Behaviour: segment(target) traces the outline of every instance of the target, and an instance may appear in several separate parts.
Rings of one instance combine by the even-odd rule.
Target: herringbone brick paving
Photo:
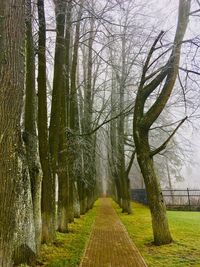
[[[126,231],[114,209],[111,204],[110,200],[106,198],[102,198],[100,207],[92,230],[91,235],[84,254],[80,267],[147,267],[143,259],[137,249],[132,242],[129,237]]]

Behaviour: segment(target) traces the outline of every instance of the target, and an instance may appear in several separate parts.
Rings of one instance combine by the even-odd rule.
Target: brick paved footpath
[[[80,267],[147,267],[143,259],[135,246],[130,239],[126,231],[114,209],[111,204],[111,200],[104,198],[100,199],[101,203],[91,234],[90,238],[86,247],[85,253],[83,257],[81,262]]]

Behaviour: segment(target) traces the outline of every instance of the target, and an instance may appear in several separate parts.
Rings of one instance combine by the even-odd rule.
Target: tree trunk
[[[21,139],[20,151],[20,155],[19,160],[21,165],[19,171],[22,176],[22,178],[18,187],[18,196],[16,208],[16,213],[15,217],[16,223],[16,228],[13,249],[13,260],[15,265],[26,263],[27,264],[31,264],[35,263],[36,255],[35,221],[34,220],[33,206],[31,190],[31,183],[29,175],[29,171],[27,162],[27,158],[25,154],[25,150]]]
[[[25,21],[24,2],[23,0],[18,0],[18,9],[11,0],[0,0],[0,30],[1,34],[0,41],[0,45],[1,49],[0,54],[0,82],[1,86],[0,95],[0,162],[0,243],[0,266],[5,267],[9,267],[13,265],[12,254],[14,247],[14,234],[17,230],[17,214],[19,211],[18,200],[21,196],[23,180],[22,168],[23,164],[21,158],[22,148],[20,122],[22,111],[24,76],[24,59],[21,53],[21,50],[24,46],[24,40],[25,30],[24,25]]]
[[[124,131],[125,117],[124,115],[120,115],[118,119],[117,132],[117,138],[118,136],[117,144],[117,148],[118,152],[117,156],[118,168],[118,174],[120,179],[121,193],[121,202],[122,212],[126,212],[130,214],[133,211],[131,211],[129,187],[128,177],[126,174],[125,161],[124,138]],[[118,77],[119,87],[119,113],[123,113],[124,109],[124,92],[126,84],[126,55],[125,51],[126,47],[126,28],[124,28],[124,30],[122,38],[122,72],[121,77]]]
[[[67,165],[66,151],[66,139],[65,141],[60,138],[59,156],[58,158],[59,162],[58,169],[58,181],[59,185],[58,194],[58,231],[63,233],[68,232],[69,214],[69,177]]]
[[[67,122],[66,107],[66,94],[64,86],[64,81],[65,77],[64,73],[65,53],[65,41],[64,37],[66,2],[61,0],[55,2],[56,25],[56,29],[57,33],[56,38],[55,59],[54,66],[54,73],[53,88],[52,99],[51,114],[49,132],[49,143],[51,159],[54,181],[57,171],[58,177],[58,194],[59,198],[58,205],[58,230],[61,232],[68,232],[68,218],[67,214],[69,191],[69,184],[67,164],[66,141],[67,136],[66,133]],[[59,134],[57,133],[59,128]]]
[[[58,199],[58,231],[63,232],[68,232],[69,212],[69,174],[68,169],[67,154],[68,156],[67,148],[67,144],[66,125],[67,120],[66,95],[64,90],[62,90],[61,93],[61,100],[60,121],[60,128],[59,143],[58,164],[58,183],[59,181],[58,194],[59,198]]]
[[[116,199],[118,204],[121,206],[122,192],[121,193],[122,188],[119,175],[118,176],[117,161],[117,136],[117,120],[111,120],[110,125],[110,146],[111,144],[110,153],[111,154],[110,161],[110,167],[113,181],[115,185],[117,194],[117,198]],[[116,116],[116,111],[117,95],[116,84],[114,78],[114,73],[112,73],[112,82],[111,101],[111,118]]]
[[[39,148],[40,160],[43,173],[42,188],[42,242],[46,243],[50,243],[54,241],[55,237],[55,181],[54,181],[51,169],[49,151],[48,135],[47,110],[47,103],[46,80],[46,54],[45,56],[46,48],[46,27],[44,9],[44,0],[38,0],[37,3],[38,7],[39,29],[39,42],[38,59],[38,126]]]
[[[73,206],[74,212],[74,217],[76,218],[80,218],[80,202],[79,198],[78,189],[77,182],[75,182],[74,185],[74,208]]]
[[[80,5],[77,18],[77,22],[75,32],[75,37],[74,41],[73,50],[72,63],[70,76],[71,78],[70,99],[69,108],[69,123],[70,131],[71,131],[68,135],[68,156],[69,178],[69,220],[72,222],[74,219],[74,183],[76,179],[75,174],[75,170],[74,166],[75,160],[77,156],[77,150],[76,146],[77,138],[75,134],[79,132],[78,106],[77,95],[77,86],[76,86],[78,55],[79,42],[80,30],[80,25],[82,14],[82,10],[83,6],[81,1]]]
[[[32,32],[32,15],[31,0],[26,0],[26,79],[25,106],[24,129],[23,138],[25,143],[26,155],[28,163],[29,173],[31,181],[31,188],[32,194],[33,208],[35,227],[35,233],[37,253],[39,253],[41,241],[41,188],[42,176],[41,167],[39,159],[38,144],[36,129],[36,119],[37,105],[35,83],[35,60],[33,39]]]
[[[154,168],[153,160],[149,154],[150,148],[148,144],[148,138],[147,134],[139,131],[134,136],[137,149],[137,157],[139,165],[145,181],[147,196],[150,209],[152,218],[152,225],[154,237],[154,244],[159,245],[171,243],[172,239],[169,229],[168,222],[166,214],[166,209],[161,188],[160,189],[160,184],[156,175]],[[138,140],[140,144],[138,148]],[[139,139],[138,137],[139,134]]]
[[[81,215],[85,214],[87,208],[86,205],[86,191],[85,180],[84,182],[82,177],[81,176],[78,180],[77,186],[78,188],[79,199],[80,207],[80,213]]]
[[[58,159],[59,136],[58,131],[60,125],[61,99],[61,92],[64,88],[64,55],[65,57],[64,50],[64,38],[65,16],[65,8],[66,4],[64,0],[59,0],[55,2],[56,25],[56,43],[54,63],[54,70],[53,89],[52,96],[51,113],[49,131],[49,144],[52,168],[54,179],[55,181],[55,177]]]
[[[168,159],[166,159],[166,165],[167,171],[167,175],[169,186],[169,188],[171,192],[172,205],[174,205],[175,204],[175,200],[173,190],[171,178],[170,172],[169,168]]]
[[[95,162],[96,154],[95,156],[96,138],[96,134],[91,135],[87,133],[90,133],[92,129],[92,125],[93,103],[93,89],[92,80],[93,58],[93,53],[92,53],[94,37],[95,36],[94,29],[95,22],[93,16],[90,20],[89,36],[88,45],[88,52],[86,56],[87,60],[87,69],[85,72],[86,78],[85,76],[86,81],[85,83],[86,87],[84,89],[84,109],[83,128],[85,134],[86,132],[85,143],[84,156],[85,168],[84,170],[85,174],[84,176],[87,181],[87,188],[86,192],[87,198],[87,210],[91,209],[93,204],[93,197],[95,186],[95,170],[96,166]]]

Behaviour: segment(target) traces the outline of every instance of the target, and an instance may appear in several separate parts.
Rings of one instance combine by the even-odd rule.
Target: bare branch
[[[198,10],[195,10],[191,12],[190,13],[189,15],[191,16],[195,14],[200,12],[200,9],[196,9]]]
[[[179,69],[187,73],[192,73],[193,74],[200,75],[200,72],[194,71],[195,70],[190,70],[185,68],[179,67]]]
[[[175,134],[182,124],[186,121],[188,117],[186,116],[185,118],[181,120],[181,121],[172,133],[162,145],[153,151],[150,152],[150,156],[152,157],[154,156],[166,148],[167,145],[171,139]]]
[[[144,66],[143,69],[141,80],[141,84],[143,84],[145,81],[145,76],[148,69],[148,66],[152,56],[155,49],[156,45],[163,35],[164,34],[164,30],[163,32],[162,30],[155,40],[149,52]]]
[[[126,172],[127,178],[129,174],[133,163],[135,156],[136,152],[135,149],[132,153],[130,161],[126,170]]]
[[[93,134],[98,130],[104,125],[120,117],[121,116],[125,116],[129,115],[132,110],[133,112],[133,108],[134,108],[132,105],[133,104],[129,105],[129,107],[131,106],[131,108],[125,111],[121,112],[115,116],[110,118],[111,119],[105,120],[103,122],[90,132],[81,134],[77,134],[80,136],[92,135]]]

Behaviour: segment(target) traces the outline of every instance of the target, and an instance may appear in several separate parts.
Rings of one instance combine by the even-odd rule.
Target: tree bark
[[[67,149],[67,137],[66,132],[67,118],[66,99],[66,95],[64,90],[61,91],[61,95],[60,126],[59,144],[58,161],[58,180],[59,184],[58,193],[58,231],[61,232],[68,232],[69,212],[69,175],[67,157],[68,154]]]
[[[73,48],[73,52],[71,70],[70,76],[71,78],[70,96],[69,109],[69,125],[70,131],[68,134],[68,156],[69,178],[69,220],[72,221],[74,220],[74,184],[76,179],[75,174],[74,165],[77,154],[76,146],[77,138],[75,134],[79,132],[78,106],[77,95],[77,88],[76,84],[77,78],[77,73],[78,53],[79,43],[80,29],[83,5],[82,7],[82,2],[81,0],[77,18],[77,22],[75,30],[75,34]]]
[[[38,128],[39,148],[40,160],[42,168],[43,173],[42,188],[42,242],[46,243],[50,243],[54,241],[55,237],[55,181],[52,174],[50,162],[49,147],[48,139],[47,106],[46,76],[46,54],[45,56],[46,48],[46,28],[44,8],[44,0],[38,0],[37,3],[38,8],[39,28],[39,38],[38,43],[39,47],[38,52]]]
[[[55,180],[56,169],[57,167],[58,158],[59,136],[58,131],[60,124],[61,96],[61,92],[64,88],[63,89],[64,82],[63,84],[64,74],[64,38],[65,16],[65,8],[66,4],[64,0],[59,0],[55,2],[56,25],[56,44],[54,62],[54,70],[53,89],[52,96],[51,113],[49,131],[49,144],[52,168],[54,177]]]
[[[65,22],[66,2],[62,0],[55,1],[56,27],[56,43],[55,54],[54,71],[53,88],[52,99],[51,114],[49,132],[49,144],[54,180],[55,180],[57,172],[58,178],[58,230],[61,232],[68,232],[68,216],[67,211],[69,203],[68,204],[69,192],[69,181],[67,163],[66,141],[67,135],[66,136],[67,119],[66,94],[64,84],[65,77],[64,73],[65,53],[65,41],[64,37],[65,27]]]
[[[119,177],[118,173],[117,164],[117,120],[111,120],[110,125],[110,146],[111,144],[110,152],[111,156],[110,157],[110,167],[113,181],[115,185],[116,189],[116,193],[117,193],[116,197],[117,203],[121,206],[122,193],[121,190],[122,190],[120,177]],[[117,99],[116,95],[117,95],[115,79],[114,78],[114,73],[111,74],[113,74],[112,81],[111,101],[111,118],[116,116],[116,107]]]
[[[134,125],[134,136],[137,154],[137,158],[145,183],[148,201],[151,213],[152,219],[152,223],[154,238],[154,243],[157,245],[172,243],[172,239],[169,228],[166,213],[166,209],[165,204],[160,186],[160,184],[155,172],[154,168],[153,159],[149,156],[150,150],[148,139],[148,134],[140,129]]]
[[[125,117],[123,114],[118,117],[117,134],[118,139],[117,142],[117,149],[118,153],[117,156],[118,174],[120,179],[121,189],[121,202],[122,212],[126,212],[130,214],[132,211],[131,212],[129,185],[128,176],[126,172],[125,163],[125,158],[124,141],[125,143],[124,133]],[[125,54],[126,46],[126,26],[123,31],[122,38],[121,43],[122,41],[122,60],[121,73],[121,77],[118,77],[119,89],[119,113],[123,113],[124,109],[124,98],[126,82],[126,52]]]
[[[25,104],[24,127],[23,139],[25,143],[26,154],[31,182],[32,199],[33,203],[33,208],[35,227],[35,231],[36,245],[37,253],[39,253],[41,241],[41,191],[42,175],[40,161],[39,159],[38,142],[36,130],[36,121],[37,105],[35,83],[35,55],[33,39],[32,32],[32,13],[31,0],[26,0],[26,64],[25,99]]]
[[[31,183],[27,161],[27,158],[25,153],[25,149],[21,139],[20,151],[20,155],[19,160],[21,161],[21,165],[19,171],[22,177],[19,184],[18,189],[18,196],[16,208],[16,214],[15,218],[16,222],[16,228],[14,241],[13,248],[13,256],[14,265],[24,264],[25,263],[31,265],[35,263],[36,255],[35,220],[34,222],[33,204],[31,190]]]
[[[86,79],[84,95],[84,108],[83,129],[85,133],[90,133],[92,129],[92,122],[93,102],[93,93],[92,88],[93,90],[92,81],[93,58],[92,48],[93,50],[94,30],[94,24],[95,22],[93,16],[90,20],[89,36],[88,45],[87,62]],[[96,156],[95,153],[95,149],[96,141],[95,143],[96,135],[94,134],[92,135],[86,135],[84,142],[85,142],[84,158],[85,174],[84,176],[87,181],[87,191],[85,187],[83,190],[86,190],[87,200],[87,209],[91,208],[93,204],[93,197],[95,185],[95,166],[96,168],[95,160]]]
[[[172,184],[170,172],[169,168],[168,159],[166,159],[166,163],[167,173],[168,182],[170,191],[171,191],[171,195],[172,205],[176,204],[175,203],[174,193]]]
[[[0,265],[3,267],[9,267],[13,265],[12,254],[14,247],[14,234],[17,230],[17,218],[18,198],[22,196],[18,194],[23,190],[23,176],[22,169],[23,163],[21,159],[23,153],[21,148],[22,144],[21,136],[20,121],[22,112],[24,77],[24,58],[21,52],[24,46],[25,29],[24,25],[25,21],[24,2],[23,0],[18,0],[18,7],[15,6],[15,1],[11,0],[0,0],[0,30],[1,34],[0,39],[0,45],[1,49],[0,54],[0,82],[1,86],[0,95],[0,156],[0,225]],[[16,24],[18,27],[16,30]]]

